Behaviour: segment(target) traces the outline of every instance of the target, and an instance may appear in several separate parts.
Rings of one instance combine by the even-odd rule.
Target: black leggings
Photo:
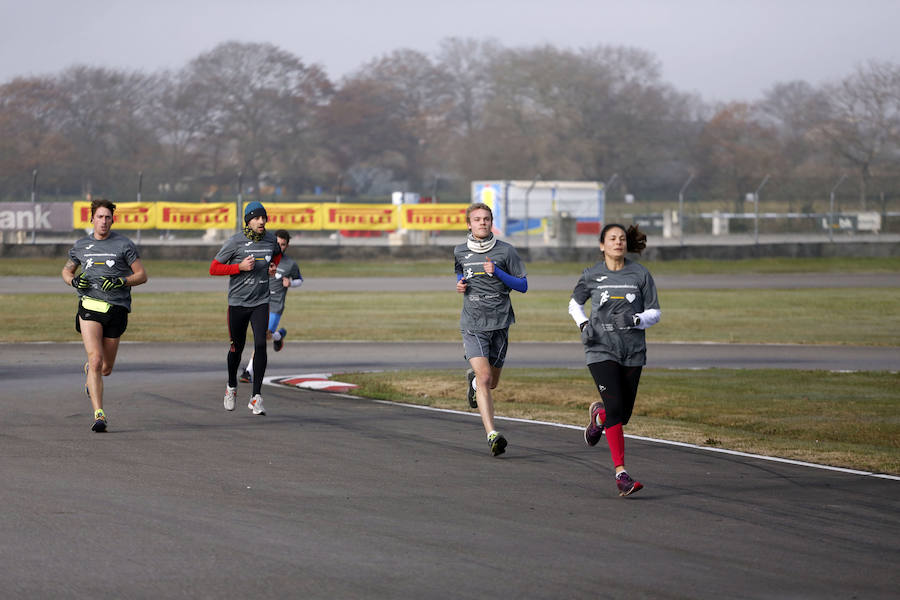
[[[228,376],[228,386],[237,387],[237,372],[241,362],[241,357],[246,341],[248,323],[252,327],[254,339],[254,345],[252,391],[253,396],[260,393],[262,382],[267,364],[266,341],[266,335],[268,324],[269,304],[265,303],[251,308],[236,306],[228,306],[227,318],[231,345],[227,356]]]
[[[624,425],[628,423],[632,414],[635,403],[642,367],[627,367],[613,361],[596,362],[587,365],[600,393],[606,413],[606,419],[603,425],[607,428],[620,424]]]

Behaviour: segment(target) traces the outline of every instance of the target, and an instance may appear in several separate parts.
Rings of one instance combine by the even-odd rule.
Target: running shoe
[[[245,368],[240,375],[239,377],[239,381],[241,382],[248,383],[252,382],[252,376]]]
[[[626,471],[623,471],[616,475],[616,482],[620,496],[624,497],[632,494],[643,488],[643,485],[639,482],[632,479]]]
[[[83,368],[85,376],[87,377],[89,369],[89,363],[90,362],[86,361]],[[87,379],[86,379],[84,387],[84,389],[86,396],[90,397],[90,393],[87,381]]]
[[[470,369],[467,372],[467,400],[470,407],[474,409],[477,408],[476,391],[474,387],[475,377],[474,370]]]
[[[598,443],[602,436],[604,428],[603,425],[606,415],[604,405],[602,401],[598,401],[591,404],[589,409],[590,417],[590,422],[586,427],[584,431],[584,438],[587,445],[593,447]]]
[[[284,339],[286,335],[286,329],[282,328],[277,331],[280,333],[280,339],[274,341],[273,344],[274,349],[276,352],[280,351],[283,347],[284,343]]]
[[[263,405],[263,398],[259,393],[253,396],[248,404],[248,408],[252,410],[252,414],[257,415],[265,415],[266,413],[265,409]]]
[[[504,453],[507,445],[507,440],[503,436],[503,435],[497,432],[493,432],[488,438],[488,442],[492,455],[496,457]]]
[[[106,432],[108,423],[106,415],[102,409],[97,409],[94,414],[94,422],[91,428],[95,432]]]
[[[231,387],[226,385],[226,388],[224,396],[224,406],[225,410],[229,411],[233,411],[235,409],[236,387]]]

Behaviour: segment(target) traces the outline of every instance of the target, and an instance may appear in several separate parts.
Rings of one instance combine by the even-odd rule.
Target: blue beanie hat
[[[268,216],[264,207],[261,203],[257,201],[253,201],[246,205],[244,215],[244,220],[246,225],[252,219],[261,216]]]

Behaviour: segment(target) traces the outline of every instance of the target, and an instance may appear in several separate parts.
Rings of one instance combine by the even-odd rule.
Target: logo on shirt
[[[106,265],[111,268],[112,267],[115,265],[115,261],[111,259],[109,259],[105,261],[105,263]]]
[[[85,266],[85,270],[92,267],[94,263],[94,259],[92,258],[88,258],[86,261]]]
[[[630,303],[634,302],[635,298],[636,300],[636,295],[632,293],[628,293],[625,295],[625,299]]]
[[[605,303],[610,299],[610,295],[608,291],[604,290],[601,294],[599,305],[601,306]]]
[[[599,278],[594,279],[596,280],[594,281],[601,282],[602,282],[608,278],[607,276],[603,276]]]
[[[91,249],[94,245],[93,242],[85,247],[85,250],[87,250]]]

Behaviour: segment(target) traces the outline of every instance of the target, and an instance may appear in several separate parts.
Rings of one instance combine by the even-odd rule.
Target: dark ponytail
[[[620,228],[626,233],[627,252],[634,253],[640,254],[646,247],[647,237],[646,233],[642,232],[636,224],[631,225],[626,228],[622,225],[617,223],[609,223],[602,228],[599,239],[602,244],[604,242],[607,231],[613,228]]]

